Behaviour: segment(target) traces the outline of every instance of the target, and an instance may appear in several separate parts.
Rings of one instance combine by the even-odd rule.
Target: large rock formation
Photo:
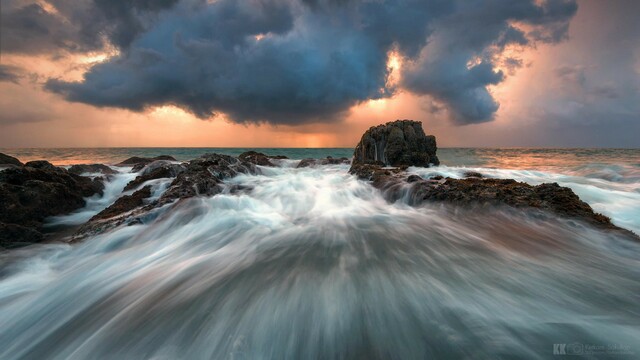
[[[373,127],[366,131],[357,145],[354,152],[353,165],[362,165],[366,164],[390,166],[416,166],[427,167],[431,165],[440,165],[436,153],[437,149],[435,137],[425,135],[421,122],[409,120],[399,120]]]
[[[393,202],[402,199],[408,200],[411,205],[416,206],[426,203],[448,203],[467,207],[480,206],[507,206],[515,208],[525,208],[542,210],[547,213],[583,221],[598,228],[617,232],[635,240],[640,240],[636,234],[613,225],[608,217],[594,212],[592,208],[578,197],[570,188],[562,187],[555,183],[548,183],[535,186],[509,179],[501,179],[485,178],[482,174],[475,172],[467,172],[464,179],[446,178],[439,176],[429,179],[424,179],[417,175],[406,173],[409,165],[424,166],[424,162],[411,162],[420,159],[420,155],[401,156],[395,153],[397,146],[392,146],[395,163],[389,162],[388,151],[390,140],[387,134],[396,133],[395,138],[400,138],[399,128],[407,129],[417,125],[420,130],[419,123],[408,121],[397,121],[371,128],[367,131],[356,148],[354,156],[361,155],[358,161],[354,158],[350,173],[356,175],[359,179],[371,181],[372,185],[381,190],[388,201]],[[385,144],[385,140],[375,140],[386,139],[387,156],[384,162],[378,161],[384,153],[377,147]],[[403,143],[405,148],[416,142],[410,140]],[[428,156],[435,155],[435,138],[432,149]],[[378,151],[377,157],[371,157],[374,152]],[[405,135],[403,137],[411,139],[413,135]],[[383,165],[394,165],[397,167],[389,168]],[[393,143],[401,143],[398,139]]]

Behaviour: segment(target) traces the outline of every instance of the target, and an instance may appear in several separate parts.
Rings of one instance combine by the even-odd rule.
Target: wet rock
[[[127,159],[115,165],[118,166],[124,166],[141,165],[139,164],[145,165],[154,161],[158,160],[162,160],[177,161],[174,157],[166,155],[162,155],[155,157],[151,158],[139,157],[135,157],[135,156]]]
[[[328,156],[323,159],[319,159],[307,158],[300,161],[296,167],[296,168],[300,168],[309,167],[320,165],[331,165],[346,164],[350,164],[351,160],[345,157],[339,158],[335,158]]]
[[[276,166],[270,161],[270,157],[262,153],[254,151],[249,151],[241,154],[238,158],[243,161],[263,166]]]
[[[56,167],[45,161],[36,161],[25,164],[25,166],[6,169],[0,173],[0,223],[10,227],[12,233],[11,238],[16,243],[28,243],[41,238],[34,233],[39,231],[45,218],[51,216],[66,214],[85,206],[84,198],[96,194],[102,194],[104,186],[100,180],[80,176],[70,173],[65,169]],[[28,228],[34,231],[24,230],[20,227]]]
[[[0,165],[8,165],[21,166],[23,165],[17,158],[1,153],[0,154]]]
[[[420,181],[424,180],[419,176],[417,175],[410,175],[407,179],[406,181],[409,183]]]
[[[31,161],[27,162],[24,166],[29,167],[36,169],[45,169],[52,170],[56,169],[56,167],[47,161],[43,160],[37,160],[35,161]]]
[[[23,226],[15,224],[8,224],[0,223],[0,248],[14,248],[29,245],[34,243],[38,243],[44,240],[44,235],[32,227]]]
[[[618,231],[639,241],[638,235],[613,225],[608,217],[594,212],[592,208],[578,197],[570,188],[560,186],[556,183],[547,183],[535,186],[509,179],[500,179],[472,177],[461,179],[433,177],[431,181],[424,181],[416,175],[406,176],[406,172],[400,168],[389,169],[376,165],[359,165],[352,168],[352,173],[362,179],[371,181],[373,186],[381,190],[388,201],[394,202],[402,198],[410,198],[410,205],[416,206],[425,203],[443,202],[464,206],[491,205],[538,209],[567,218],[577,219],[591,224],[599,228]]]
[[[185,171],[185,167],[180,164],[174,164],[167,161],[161,160],[159,161],[155,161],[144,168],[141,175],[138,176],[127,184],[124,189],[126,191],[134,189],[147,181],[162,178],[173,178]]]
[[[204,154],[200,158],[192,160],[186,164],[185,170],[177,176],[163,195],[160,200],[160,204],[180,198],[187,198],[195,196],[210,196],[218,194],[222,191],[221,183],[225,179],[235,176],[240,173],[258,173],[255,164],[247,162],[231,156],[218,154]]]
[[[130,195],[126,195],[119,198],[111,205],[93,217],[90,221],[102,220],[111,218],[133,210],[146,204],[143,201],[151,196],[151,186],[148,185]]]
[[[79,164],[77,165],[73,165],[67,170],[73,174],[80,175],[86,173],[98,173],[106,175],[110,175],[117,174],[118,172],[106,165],[100,164]]]
[[[381,125],[372,127],[364,133],[354,152],[353,166],[368,164],[372,165],[395,166],[414,166],[427,167],[431,165],[440,165],[436,153],[437,149],[435,137],[425,135],[421,122],[408,120],[398,120]]]
[[[473,171],[466,171],[465,173],[464,171],[463,177],[468,178],[482,178],[484,177],[481,173]]]

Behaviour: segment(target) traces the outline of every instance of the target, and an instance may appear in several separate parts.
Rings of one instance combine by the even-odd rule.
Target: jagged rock
[[[148,185],[130,195],[126,195],[119,198],[111,205],[93,217],[90,221],[102,220],[114,217],[130,211],[144,205],[144,199],[151,197],[151,186]]]
[[[8,165],[21,166],[23,165],[17,158],[1,153],[0,154],[0,165]]]
[[[186,169],[176,177],[167,190],[160,199],[160,204],[180,198],[187,198],[199,195],[210,196],[220,193],[223,190],[220,184],[224,179],[232,177],[240,173],[256,173],[255,164],[247,162],[231,156],[218,154],[204,154],[200,158],[192,160],[186,164]]]
[[[135,156],[127,159],[115,165],[118,166],[129,166],[142,164],[145,165],[154,161],[158,160],[162,160],[177,161],[174,157],[166,155],[162,155],[155,157],[151,158],[139,157],[135,157]]]
[[[354,152],[353,166],[367,164],[389,166],[416,166],[427,167],[431,165],[440,165],[436,153],[437,149],[435,136],[426,136],[419,121],[398,120],[374,127],[366,131],[357,145]]]
[[[25,164],[25,166],[6,169],[0,173],[0,223],[4,224],[5,229],[11,229],[11,239],[16,244],[29,243],[41,238],[37,233],[46,217],[68,213],[84,206],[85,202],[84,198],[96,194],[102,194],[104,186],[99,179],[91,179],[73,174],[64,169],[56,167],[45,161],[36,161]],[[25,230],[21,227],[28,228],[34,231]]]
[[[73,165],[67,170],[73,174],[80,175],[86,173],[100,173],[106,175],[110,175],[117,174],[118,172],[106,165],[100,164],[79,164],[77,165]]]
[[[556,183],[547,183],[535,186],[509,179],[501,179],[470,177],[462,179],[446,178],[435,176],[427,180],[415,175],[406,176],[406,169],[400,168],[386,169],[379,165],[358,165],[351,168],[351,172],[359,178],[371,181],[373,186],[381,190],[388,201],[394,202],[402,198],[409,198],[411,205],[415,206],[429,202],[442,202],[465,206],[480,205],[500,205],[518,208],[531,208],[543,210],[567,218],[572,218],[584,221],[600,228],[618,231],[637,240],[639,236],[613,225],[608,217],[594,212],[592,208],[578,197],[570,188],[560,186]]]
[[[172,178],[185,171],[185,166],[178,164],[174,164],[163,160],[159,160],[149,164],[142,172],[143,173],[127,184],[124,189],[126,191],[134,189],[145,182],[151,180],[163,178]]]
[[[240,154],[238,158],[243,161],[263,166],[276,166],[270,161],[270,157],[262,153],[254,151],[248,151]]]
[[[346,164],[350,164],[351,160],[345,157],[339,158],[335,158],[328,156],[323,159],[319,159],[307,158],[300,161],[296,167],[301,168],[319,165],[329,165]]]

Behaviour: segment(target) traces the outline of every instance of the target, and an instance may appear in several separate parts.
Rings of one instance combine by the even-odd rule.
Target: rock
[[[481,173],[473,171],[467,171],[462,175],[466,178],[484,178],[484,177]]]
[[[136,156],[127,159],[115,165],[118,166],[129,166],[141,164],[145,165],[154,161],[159,160],[163,160],[176,161],[176,159],[171,156],[165,155],[161,155],[153,158],[138,157],[134,157]]]
[[[38,231],[31,227],[28,227],[15,224],[8,224],[0,223],[0,248],[14,248],[40,242],[44,240],[44,235]]]
[[[426,136],[419,121],[398,120],[374,127],[366,131],[355,148],[352,166],[367,164],[389,166],[414,166],[427,167],[431,165],[440,165],[436,153],[437,149],[435,136]]]
[[[351,160],[345,157],[339,158],[334,158],[330,156],[326,156],[328,157],[324,159],[318,159],[308,158],[301,160],[295,168],[301,168],[314,166],[319,165],[329,165],[346,164],[350,164]]]
[[[110,175],[117,174],[118,172],[106,165],[100,164],[79,164],[77,165],[73,165],[67,170],[73,174],[80,175],[86,173],[100,173],[106,175]]]
[[[296,167],[296,168],[300,168],[309,167],[316,164],[316,159],[311,158],[307,158],[302,160],[301,160]]]
[[[156,167],[151,166],[159,161],[155,162],[150,164],[149,168],[145,168],[142,174],[138,176],[127,184],[123,190],[126,191],[134,189],[145,182],[151,180],[163,178],[169,178],[176,177],[180,173],[184,171],[184,167],[182,165],[169,163],[162,166]]]
[[[28,243],[44,238],[37,235],[45,218],[50,216],[66,214],[85,206],[84,198],[96,194],[102,194],[104,186],[100,180],[80,176],[70,173],[64,169],[56,167],[45,161],[28,162],[24,167],[18,167],[6,169],[0,173],[0,223],[13,234],[10,238],[17,244]]]
[[[409,183],[418,182],[416,181],[421,181],[423,180],[420,176],[416,175],[410,175],[407,179],[406,181]]]
[[[0,165],[10,165],[21,166],[23,165],[17,158],[1,153],[0,154]]]
[[[276,166],[270,161],[270,157],[262,153],[254,151],[248,151],[240,154],[238,158],[242,161],[251,163],[262,166]]]
[[[591,207],[583,201],[569,188],[560,186],[556,183],[547,183],[535,186],[509,179],[500,179],[472,177],[463,179],[444,178],[436,176],[426,181],[416,175],[410,175],[407,179],[405,169],[400,168],[386,169],[379,165],[358,165],[351,168],[352,173],[361,179],[370,180],[373,186],[381,190],[388,201],[393,202],[403,198],[409,198],[412,206],[430,202],[442,202],[464,206],[485,205],[510,206],[516,208],[529,208],[538,209],[567,218],[577,219],[591,224],[599,228],[621,232],[634,239],[640,240],[637,235],[627,230],[622,229],[612,224],[609,218],[601,214],[595,213]]]
[[[33,168],[38,169],[47,169],[52,170],[56,168],[56,167],[47,161],[43,160],[37,160],[35,161],[31,161],[27,162],[24,166]]]
[[[231,156],[218,154],[204,154],[200,158],[192,160],[186,164],[186,169],[176,177],[159,201],[160,204],[180,198],[187,198],[200,195],[203,196],[212,196],[221,192],[222,188],[221,184],[222,180],[232,177],[240,173],[258,173],[255,164],[247,162]]]
[[[133,210],[144,205],[144,199],[151,197],[151,186],[148,185],[130,195],[126,195],[119,198],[111,205],[90,219],[90,221],[102,220],[114,217]]]

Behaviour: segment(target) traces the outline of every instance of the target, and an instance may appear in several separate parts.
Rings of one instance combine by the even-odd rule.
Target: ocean
[[[410,207],[403,199],[389,204],[378,190],[348,174],[349,165],[330,165],[296,169],[297,158],[351,157],[353,149],[251,149],[292,159],[279,161],[277,167],[262,167],[259,175],[242,174],[228,180],[227,185],[240,185],[251,191],[188,199],[150,212],[141,223],[120,227],[75,243],[53,242],[0,253],[0,359],[90,359],[349,359],[500,358],[547,359],[558,353],[631,359],[640,356],[640,245],[580,222],[520,209],[483,206],[465,208],[439,204]],[[555,182],[570,188],[597,211],[609,216],[616,225],[640,233],[640,149],[492,149],[446,148],[437,150],[442,166],[429,168],[409,168],[409,172],[424,177],[439,175],[461,178],[466,171],[477,171],[487,177],[510,178],[532,184]],[[250,149],[120,148],[116,149],[0,149],[23,161],[46,159],[59,166],[81,163],[115,164],[131,156],[171,155],[182,162],[208,152],[236,155]],[[52,228],[80,225],[122,195],[123,186],[137,175],[128,168],[116,168],[121,172],[109,180],[103,197],[88,198],[85,209],[47,221]],[[152,180],[154,199],[164,191],[171,180]]]

